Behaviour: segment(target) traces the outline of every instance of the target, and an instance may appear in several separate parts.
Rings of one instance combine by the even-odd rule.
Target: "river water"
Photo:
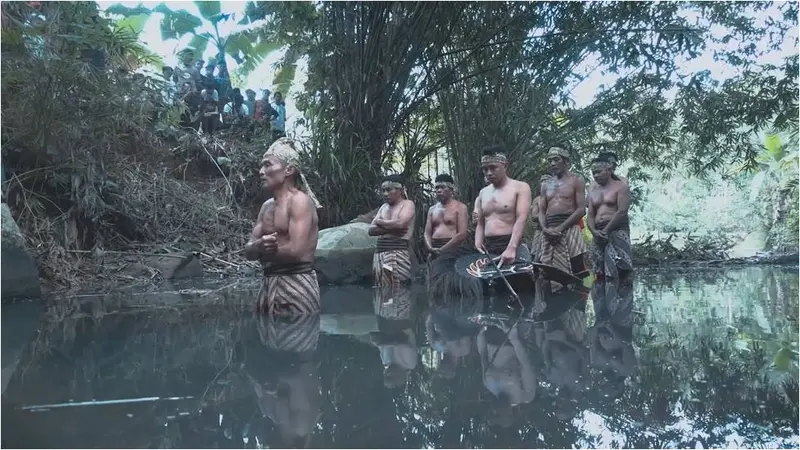
[[[287,321],[259,318],[253,315],[254,286],[154,294],[119,293],[74,299],[42,312],[32,305],[3,306],[3,358],[2,443],[3,447],[174,448],[368,447],[372,448],[509,447],[692,447],[798,447],[798,268],[747,268],[682,273],[640,272],[632,285],[595,284],[589,296],[550,296],[523,320],[468,321],[482,309],[481,302],[427,299],[421,289],[387,298],[365,288],[353,287],[325,290],[322,315]]]

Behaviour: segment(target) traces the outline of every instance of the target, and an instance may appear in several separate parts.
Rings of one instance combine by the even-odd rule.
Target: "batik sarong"
[[[258,310],[262,313],[272,315],[287,315],[310,314],[320,311],[320,290],[316,273],[313,268],[313,264],[309,262],[301,262],[299,263],[288,263],[271,265],[265,268],[260,290],[258,296]]]
[[[591,248],[591,254],[593,270],[596,274],[609,278],[615,279],[619,279],[619,271],[630,271],[633,269],[632,264],[632,247],[630,237],[630,233],[629,222],[626,220],[608,235],[608,241],[605,243],[600,243],[594,238]],[[601,230],[609,223],[605,221],[594,225],[596,229]]]
[[[579,278],[584,278],[590,274],[586,263],[587,249],[585,241],[581,235],[579,226],[576,224],[563,231],[562,237],[554,240],[543,234],[541,240],[541,250],[536,257],[538,262],[550,265],[572,274]],[[554,228],[562,224],[570,216],[566,214],[554,214],[546,217],[546,227]]]
[[[523,303],[528,303],[528,299],[526,294],[531,294],[533,289],[532,277],[526,275],[514,275],[506,277],[509,283],[516,293],[520,296]],[[489,236],[485,237],[484,246],[487,252],[492,255],[501,255],[506,249],[510,242],[511,235],[503,235],[499,236]],[[497,292],[503,294],[510,294],[505,283],[502,279],[495,279],[490,283],[495,286]],[[517,248],[517,259],[521,254],[521,248],[525,247],[526,253],[529,253],[526,244],[521,242]],[[491,293],[487,288],[483,292]]]
[[[474,249],[462,242],[458,247],[436,254],[432,254],[428,263],[427,279],[426,285],[428,289],[428,294],[434,297],[455,298],[469,297],[473,298],[481,296],[482,291],[481,284],[476,280],[457,275],[455,271],[455,263],[459,257],[469,254],[474,253]],[[447,244],[450,238],[435,239],[431,243],[436,250]]]
[[[410,283],[412,279],[412,266],[408,240],[395,237],[389,237],[383,236],[378,239],[376,251],[373,258],[373,276],[376,286],[387,286],[399,284]]]

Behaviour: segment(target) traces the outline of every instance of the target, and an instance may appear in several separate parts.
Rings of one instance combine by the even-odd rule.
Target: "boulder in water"
[[[18,298],[37,298],[41,296],[41,287],[37,267],[33,259],[26,249],[23,236],[18,226],[12,216],[7,203],[2,203],[2,216],[0,224],[2,231],[2,246],[0,250],[2,269],[2,299],[7,300]]]
[[[315,256],[315,265],[319,278],[320,283],[340,285],[358,283],[371,280],[372,274],[372,261],[378,238],[368,235],[369,224],[356,222],[326,229],[320,231]]]

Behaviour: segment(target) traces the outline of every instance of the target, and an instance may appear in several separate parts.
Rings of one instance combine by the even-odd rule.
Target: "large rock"
[[[377,238],[368,235],[369,224],[363,223],[350,223],[341,226],[320,230],[315,256],[315,267],[318,273],[320,283],[342,285],[370,281],[372,277],[371,269]]]
[[[2,229],[2,240],[0,250],[1,269],[2,299],[7,300],[17,298],[36,298],[41,296],[41,288],[37,266],[25,247],[24,239],[18,226],[12,216],[7,204],[1,203],[2,215],[0,225]]]

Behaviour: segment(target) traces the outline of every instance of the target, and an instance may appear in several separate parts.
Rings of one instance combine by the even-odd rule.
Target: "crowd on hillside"
[[[180,126],[201,131],[211,136],[218,130],[233,128],[242,128],[250,134],[269,133],[274,141],[285,135],[286,105],[281,92],[272,93],[267,89],[261,89],[261,98],[257,99],[257,92],[248,88],[243,95],[240,89],[232,87],[225,63],[217,65],[213,60],[207,64],[202,60],[197,60],[194,64],[173,68],[166,65],[162,70],[164,86],[162,93],[162,100],[165,105],[183,107],[180,122]]]

